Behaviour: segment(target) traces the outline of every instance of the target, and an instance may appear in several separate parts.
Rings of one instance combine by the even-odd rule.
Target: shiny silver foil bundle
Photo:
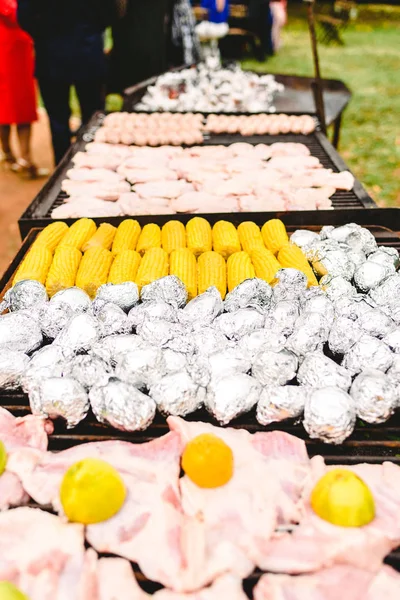
[[[350,259],[354,266],[354,271],[360,267],[360,266],[366,262],[366,258],[365,253],[359,250],[349,250],[351,251],[347,251],[347,255],[349,259]]]
[[[70,320],[74,314],[74,312],[68,304],[61,303],[55,304],[49,302],[41,308],[39,315],[39,322],[43,335],[50,340],[54,340],[64,328]]]
[[[27,355],[22,352],[9,350],[0,354],[0,390],[15,390],[19,388],[21,383],[21,378],[28,367],[30,359]]]
[[[166,373],[166,366],[164,356],[161,349],[148,347],[128,352],[122,356],[116,366],[115,373],[118,378],[129,383],[142,390],[151,385]]]
[[[209,326],[203,327],[199,325],[193,332],[193,337],[194,349],[196,353],[206,356],[223,350],[227,348],[229,344],[227,337],[218,329],[213,326]]]
[[[181,324],[173,323],[159,319],[155,319],[153,320],[147,320],[137,327],[137,333],[142,339],[144,341],[152,346],[163,347],[171,340],[177,336],[186,334],[186,330]]]
[[[254,378],[242,373],[237,373],[216,380],[211,382],[207,389],[205,404],[206,408],[221,425],[226,425],[235,418],[244,413],[248,412],[255,406],[259,399],[262,387],[259,382]]]
[[[258,278],[252,278],[244,281],[227,294],[224,303],[224,307],[227,312],[235,312],[240,309],[251,308],[255,309],[261,313],[264,313],[268,311],[271,302],[272,292],[272,287],[265,281]]]
[[[214,322],[214,326],[218,329],[229,339],[238,340],[245,335],[260,329],[264,326],[265,316],[256,310],[251,308],[244,308],[236,310],[235,312],[225,313],[217,317]]]
[[[38,307],[48,302],[48,297],[45,287],[40,282],[33,280],[24,280],[18,282],[4,294],[4,304],[0,302],[0,313],[7,307],[11,313],[23,309],[28,309]]]
[[[340,297],[334,304],[335,309],[335,313],[337,317],[345,317],[350,319],[354,321],[358,319],[363,315],[370,312],[372,308],[371,304],[366,300],[370,301],[369,300],[368,296],[359,294],[350,297],[344,296]]]
[[[176,352],[168,348],[162,349],[162,351],[165,363],[165,370],[167,375],[173,373],[178,372],[186,368],[187,361],[187,357],[184,353]]]
[[[98,311],[96,316],[99,324],[100,335],[104,337],[116,334],[126,334],[131,333],[132,327],[127,315],[120,307],[115,304],[107,303]]]
[[[105,382],[92,388],[89,394],[90,403],[94,414],[99,421],[103,423],[107,423],[118,430],[127,431],[139,431],[144,430],[150,425],[154,418],[156,410],[156,405],[153,399],[149,396],[144,394],[132,385],[121,380],[115,377],[109,377]]]
[[[370,308],[370,310],[365,311],[357,318],[357,323],[363,330],[365,332],[374,337],[383,338],[389,334],[394,329],[395,325],[391,318],[379,309],[374,309]]]
[[[303,310],[303,307],[311,300],[318,297],[326,297],[326,295],[324,291],[318,286],[311,286],[304,291],[298,299],[301,310]]]
[[[30,391],[29,398],[32,414],[35,415],[48,417],[52,419],[60,418],[65,419],[68,428],[74,427],[87,416],[89,408],[89,400],[86,392],[80,383],[71,378],[61,377],[52,377],[41,381],[39,385]]]
[[[303,313],[297,320],[295,326],[294,331],[287,339],[286,347],[299,356],[304,356],[308,353],[316,350],[328,339],[330,323],[329,324],[321,313]]]
[[[328,340],[329,350],[335,355],[342,355],[347,354],[353,345],[360,340],[364,333],[357,322],[345,317],[338,317],[334,319]]]
[[[163,348],[172,350],[175,352],[184,353],[182,354],[190,355],[194,354],[196,346],[194,337],[196,333],[192,333],[188,328],[184,328],[183,333],[178,327],[174,334],[165,344]]]
[[[263,329],[261,330],[255,331],[244,336],[238,341],[238,347],[241,352],[252,361],[253,361],[256,355],[262,350],[270,350],[278,352],[284,348],[286,340],[284,334],[273,330]]]
[[[26,314],[21,312],[15,312],[0,316],[0,352],[7,352],[8,350],[19,351],[26,353],[32,352],[41,346],[43,342],[43,338],[41,330],[37,321]]]
[[[279,332],[285,336],[289,336],[293,332],[295,324],[299,316],[299,303],[295,300],[281,300],[273,305],[269,314],[266,318],[265,325],[265,330]]]
[[[390,247],[379,247],[377,251],[373,253],[368,256],[368,262],[374,262],[382,265],[386,267],[389,274],[390,272],[394,273],[400,265],[399,253],[397,249]]]
[[[397,405],[397,396],[396,387],[391,378],[378,370],[372,369],[361,373],[355,378],[350,393],[355,403],[357,416],[369,423],[382,423],[388,420],[394,412]]]
[[[131,281],[129,281],[119,284],[115,284],[109,283],[101,285],[98,289],[93,304],[97,302],[111,303],[116,305],[122,309],[126,313],[130,311],[139,301],[139,293],[137,284]]]
[[[373,302],[384,310],[383,306],[391,309],[396,304],[398,304],[398,299],[400,296],[400,273],[395,273],[387,278],[377,287],[369,291],[369,296]]]
[[[312,262],[313,268],[318,277],[322,277],[329,274],[333,277],[342,277],[347,280],[351,280],[354,274],[354,263],[349,258],[346,252],[338,248],[338,249],[317,252],[315,257]]]
[[[350,371],[354,376],[362,371],[372,369],[377,369],[381,371],[386,372],[393,362],[393,355],[388,346],[382,341],[369,335],[364,335],[361,339],[354,344],[347,354],[343,357],[342,365]]]
[[[383,341],[391,350],[393,352],[397,354],[400,354],[400,328],[398,327],[394,329],[393,329],[383,337]]]
[[[336,251],[341,249],[339,243],[332,239],[327,239],[314,242],[302,249],[307,259],[310,263],[317,262],[321,258],[325,256],[329,252]]]
[[[255,358],[252,367],[252,375],[263,385],[284,385],[290,381],[295,377],[298,365],[298,360],[294,353],[284,349],[278,352],[274,352],[269,350],[262,350]]]
[[[320,295],[318,294],[310,298],[302,303],[302,311],[305,313],[318,313],[322,314],[327,321],[331,323],[334,317],[335,310],[332,301],[324,294]]]
[[[263,388],[258,404],[256,416],[259,423],[263,425],[268,425],[275,422],[279,422],[288,419],[292,419],[300,417],[303,413],[306,400],[312,391],[311,388],[304,386],[284,385],[286,386],[268,385]]]
[[[144,321],[158,319],[174,323],[178,321],[177,309],[172,306],[172,305],[165,302],[144,302],[137,305],[130,310],[128,317],[132,327],[136,329],[136,328],[144,323]]]
[[[347,236],[345,241],[348,246],[354,250],[360,250],[366,254],[367,256],[377,251],[378,248],[376,240],[373,234],[367,229],[359,227],[353,231]]]
[[[393,359],[393,363],[387,372],[387,375],[394,384],[396,388],[398,403],[398,407],[400,407],[400,355],[395,355]]]
[[[329,299],[334,303],[343,296],[350,297],[357,295],[357,291],[348,280],[340,276],[325,275],[327,276],[322,277],[319,283],[321,287],[325,292]]]
[[[77,287],[72,287],[64,290],[59,291],[51,298],[50,302],[52,305],[59,304],[67,304],[72,309],[74,313],[81,313],[89,311],[91,307],[92,303],[90,298],[87,293],[83,290]]]
[[[307,355],[298,370],[297,379],[300,384],[314,388],[335,387],[348,391],[352,382],[351,374],[343,367],[337,364],[327,356],[319,352],[314,352]]]
[[[320,240],[320,235],[315,232],[307,230],[300,230],[295,231],[290,237],[290,241],[295,244],[301,248],[305,247]]]
[[[147,348],[147,346],[143,340],[138,336],[134,334],[127,334],[125,335],[114,335],[103,338],[94,344],[90,350],[91,355],[97,356],[107,363],[114,367],[126,353],[135,350],[142,348]]]
[[[202,406],[205,396],[205,389],[196,384],[185,370],[180,372],[168,375],[159,379],[150,386],[149,392],[150,396],[154,399],[160,412],[166,415],[185,416],[194,412]]]
[[[166,302],[177,308],[184,307],[187,301],[187,289],[177,276],[170,275],[159,279],[143,287],[141,291],[141,298],[143,302],[157,302],[161,301]]]
[[[27,368],[21,377],[21,382],[22,388],[25,393],[30,393],[33,389],[38,388],[42,380],[52,377],[64,377],[65,361],[63,353],[61,348],[52,344],[42,348],[33,354],[32,358]]]
[[[223,302],[220,294],[216,287],[211,287],[205,292],[190,300],[183,310],[179,312],[179,319],[182,324],[190,325],[199,324],[206,326],[210,325],[218,315],[222,314],[224,307]]]
[[[327,239],[333,240],[340,243],[345,243],[350,234],[360,229],[360,225],[353,223],[349,223],[335,228],[329,226],[321,228],[324,232]],[[321,237],[323,237],[322,234],[321,232]]]
[[[303,294],[307,287],[307,278],[305,274],[295,269],[289,268],[279,269],[276,275],[277,284],[273,288],[273,295],[272,299],[274,304],[284,300],[295,301]]]
[[[206,356],[198,355],[193,355],[187,357],[186,368],[187,373],[189,374],[193,382],[200,386],[204,388],[210,383],[211,377],[211,373],[210,364]]]
[[[326,443],[337,444],[343,443],[353,432],[356,420],[356,414],[354,401],[348,393],[336,387],[326,387],[313,391],[307,398],[305,403],[303,424],[305,429],[311,438],[320,440]]]
[[[328,238],[332,233],[335,229],[335,227],[333,226],[323,226],[321,229],[319,234],[321,241],[328,239]]]
[[[72,318],[53,342],[56,345],[61,347],[66,358],[72,357],[75,354],[88,351],[92,346],[100,337],[100,329],[98,321],[94,317],[87,313],[81,313],[72,317]]]
[[[73,357],[70,361],[66,361],[64,369],[65,376],[73,378],[77,381],[87,390],[96,385],[100,385],[107,380],[112,370],[109,364],[106,363],[98,357],[91,355],[79,355]]]
[[[208,362],[209,360],[211,379],[213,380],[233,374],[240,373],[248,373],[252,366],[250,357],[246,355],[236,347],[232,347],[212,354],[208,356]]]
[[[387,268],[383,265],[373,262],[367,261],[357,268],[354,274],[354,283],[361,292],[366,293],[370,290],[375,288],[381,284],[388,275]]]

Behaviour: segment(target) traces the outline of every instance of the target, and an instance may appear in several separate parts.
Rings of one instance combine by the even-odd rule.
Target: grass
[[[358,20],[343,33],[345,46],[319,46],[321,69],[323,77],[343,80],[352,91],[353,97],[343,117],[340,152],[355,174],[363,183],[378,204],[382,206],[400,206],[400,92],[400,7],[378,6],[370,5],[359,8]],[[278,54],[262,64],[252,60],[245,60],[242,66],[253,70],[302,75],[313,75],[313,65],[304,6],[294,6],[289,9],[289,20],[283,34],[284,45]]]

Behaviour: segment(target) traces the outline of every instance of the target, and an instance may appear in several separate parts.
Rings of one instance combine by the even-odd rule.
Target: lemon
[[[88,458],[76,463],[69,468],[65,474],[60,489],[60,498],[65,513],[69,521],[85,524],[93,524],[107,520],[119,512],[124,503],[126,496],[126,488],[118,472],[108,463],[98,459]]]
[[[182,456],[182,467],[187,476],[198,486],[204,488],[215,488],[225,485],[232,478],[234,467],[234,460],[232,450],[223,440],[212,434],[201,434],[191,440],[186,446]]]
[[[333,524],[344,527],[361,527],[371,522],[375,516],[375,504],[373,496],[369,488],[361,478],[351,471],[338,468],[330,471],[323,476],[314,487],[311,496],[311,505],[315,513],[321,518]]]
[[[4,581],[0,582],[0,600],[28,600],[27,596],[20,591],[11,583]]]
[[[3,442],[0,439],[0,476],[2,475],[5,470],[7,463],[7,453]]]

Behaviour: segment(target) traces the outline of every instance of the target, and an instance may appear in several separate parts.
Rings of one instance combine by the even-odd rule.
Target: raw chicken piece
[[[239,175],[233,177],[229,181],[225,181],[216,186],[214,192],[218,196],[223,196],[234,195],[239,196],[253,193],[253,185],[251,175],[247,174]]]
[[[131,187],[129,183],[125,181],[120,181],[115,183],[101,182],[88,183],[73,181],[68,179],[64,179],[61,185],[61,190],[72,196],[89,196],[111,201],[118,199],[121,193],[125,193],[130,191]]]
[[[154,181],[167,180],[178,180],[177,174],[173,170],[165,168],[153,169],[141,169],[143,170],[127,168],[123,165],[118,168],[118,172],[122,175],[132,184],[142,183],[146,183]]]
[[[296,156],[282,156],[272,157],[268,163],[268,168],[274,169],[283,172],[287,172],[291,173],[296,170],[303,169],[317,169],[322,166],[318,158],[313,156],[307,156],[300,155]]]
[[[79,198],[71,198],[71,201],[61,205],[52,210],[51,216],[55,219],[90,217],[122,216],[123,213],[120,206],[116,203],[93,198],[77,197]]]
[[[135,186],[135,191],[141,198],[153,198],[157,197],[168,198],[176,198],[185,192],[191,191],[193,190],[193,186],[185,181],[158,181],[150,183],[140,184]]]
[[[0,407],[0,438],[6,448],[7,452],[11,452],[22,447],[28,447],[46,451],[48,442],[47,435],[53,433],[53,426],[51,422],[31,415],[17,418],[5,409]]]
[[[244,142],[238,142],[230,145],[229,148],[231,152],[234,156],[251,156],[251,158],[254,154],[254,147],[252,144]]]
[[[171,208],[169,199],[165,198],[140,198],[136,193],[122,194],[117,203],[123,214],[128,215],[159,214],[165,214],[174,213],[174,210]]]
[[[261,159],[266,160],[270,158],[272,154],[271,150],[271,146],[265,145],[267,144],[257,144],[254,148],[254,156]]]
[[[95,142],[91,142],[86,145],[85,149],[87,153],[92,154],[103,154],[109,156],[115,157],[119,157],[123,158],[129,156],[131,153],[131,149],[123,145],[115,145],[111,146],[106,143]]]
[[[133,155],[125,160],[123,164],[124,168],[128,168],[134,170],[146,170],[155,167],[158,169],[163,168],[167,168],[169,159],[167,155],[163,155],[159,154],[157,156],[146,153],[144,154],[138,154],[134,153]]]
[[[231,159],[225,163],[225,168],[226,172],[230,174],[239,173],[245,173],[249,171],[257,170],[261,170],[268,164],[261,160],[253,157],[242,156]]]
[[[82,168],[92,168],[108,169],[113,171],[117,169],[121,161],[120,157],[100,154],[90,154],[86,152],[78,152],[73,156],[72,161],[77,167]]]
[[[248,600],[248,596],[244,593],[241,580],[231,575],[227,574],[228,575],[223,575],[211,584],[211,586],[197,592],[183,594],[164,589],[159,591],[153,596],[154,600]]]
[[[123,177],[117,173],[107,169],[95,168],[91,169],[85,168],[74,168],[67,171],[67,178],[68,178],[74,181],[89,182],[118,182],[124,179]]]
[[[205,205],[211,206],[220,205],[221,199],[215,195],[209,194],[205,192],[197,191],[184,193],[171,201],[171,206],[176,212],[183,213],[197,212],[199,209],[203,212],[208,212],[208,210],[202,210]]]
[[[230,195],[225,196],[214,196],[218,199],[215,202],[214,199],[205,199],[194,213],[213,213],[238,212],[239,208],[238,196]]]
[[[276,142],[269,146],[271,152],[271,156],[275,157],[278,156],[310,156],[310,151],[308,147],[303,144],[299,143],[281,142]]]

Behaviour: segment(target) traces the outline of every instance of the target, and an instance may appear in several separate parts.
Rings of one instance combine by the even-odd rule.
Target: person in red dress
[[[45,174],[44,170],[38,169],[32,162],[30,142],[31,138],[31,124],[37,120],[37,106],[34,73],[34,61],[33,42],[29,35],[20,28],[17,22],[17,0],[0,0],[0,137],[4,164],[13,170],[34,177]],[[11,148],[10,141],[11,125],[16,125],[20,151],[20,159],[16,159]]]

